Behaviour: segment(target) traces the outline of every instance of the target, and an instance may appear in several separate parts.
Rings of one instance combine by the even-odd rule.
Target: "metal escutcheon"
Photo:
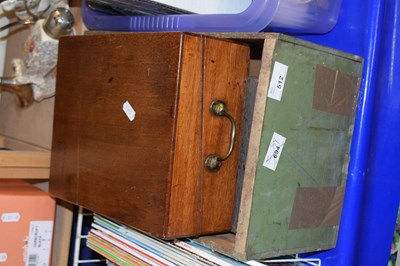
[[[223,116],[229,119],[232,125],[231,132],[229,149],[225,156],[220,156],[212,154],[213,155],[208,155],[205,161],[205,166],[209,171],[213,171],[214,172],[219,170],[222,165],[222,162],[229,158],[230,154],[231,155],[234,148],[236,133],[236,124],[232,116],[229,115],[226,111],[226,103],[220,100],[216,100],[212,102],[210,106],[210,110],[214,115],[219,116]]]

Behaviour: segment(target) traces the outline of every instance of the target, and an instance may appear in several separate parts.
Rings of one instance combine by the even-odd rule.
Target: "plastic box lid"
[[[86,0],[82,0],[82,15],[84,23],[89,30],[128,31],[145,31],[149,32],[166,31],[214,32],[245,32],[276,31],[290,33],[325,33],[331,30],[336,24],[341,4],[341,0],[252,0],[249,6],[242,12],[235,14],[193,14],[132,16],[112,15],[94,10],[89,7]]]

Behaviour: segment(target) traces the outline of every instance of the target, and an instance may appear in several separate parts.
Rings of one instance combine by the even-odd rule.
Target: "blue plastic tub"
[[[355,123],[346,188],[345,198],[336,248],[331,250],[311,255],[321,258],[323,266],[373,266],[388,265],[388,263],[400,200],[400,138],[398,134],[400,130],[400,57],[400,0],[348,0],[343,2],[337,26],[329,34],[317,36],[298,36],[307,40],[364,57],[364,70],[361,88],[360,100]]]
[[[298,33],[325,33],[331,30],[336,24],[342,0],[253,0],[247,8],[242,12],[235,14],[193,14],[130,16],[114,15],[94,10],[89,7],[86,0],[82,0],[82,14],[83,20],[88,29],[93,30],[122,31],[145,31],[149,32],[160,31],[179,31],[202,32],[245,32],[276,31]],[[120,2],[129,3],[129,0],[119,0]]]

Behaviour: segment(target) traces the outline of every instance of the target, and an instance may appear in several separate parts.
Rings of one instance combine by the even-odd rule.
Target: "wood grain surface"
[[[222,42],[219,39],[209,38],[204,39],[204,60],[203,58],[204,72],[203,81],[204,87],[203,92],[202,155],[201,162],[204,162],[207,156],[211,154],[216,154],[222,157],[228,152],[232,127],[230,121],[225,117],[214,116],[210,111],[210,105],[215,100],[222,100],[226,103],[227,111],[234,119],[237,127],[235,149],[229,158],[223,162],[220,170],[216,172],[210,172],[203,167],[202,181],[202,203],[201,201],[202,211],[201,232],[206,233],[222,232],[231,230],[234,206],[234,202],[239,155],[239,150],[241,139],[243,117],[244,113],[245,91],[248,74],[249,59],[249,50],[247,46],[228,41]]]
[[[50,191],[59,196],[70,189],[76,193],[76,201],[81,205],[99,213],[157,235],[162,234],[164,227],[168,183],[170,178],[174,120],[176,103],[176,92],[180,42],[180,34],[147,34],[145,39],[135,35],[113,35],[76,37],[66,38],[60,41],[59,75],[57,82],[53,149],[54,157],[51,175]],[[131,122],[122,109],[123,105],[127,100],[136,112],[136,118]]]
[[[237,153],[222,167],[231,171],[207,177],[203,164],[204,154],[210,152],[225,153],[227,149],[230,127],[224,119],[208,117],[210,100],[217,97],[228,102],[229,110],[240,126],[242,106],[248,61],[248,47],[232,42],[206,38],[196,35],[177,33],[135,33],[131,34],[111,34],[65,37],[60,40],[51,170],[50,191],[53,195],[78,204],[115,220],[135,227],[158,237],[167,238],[200,234],[206,232],[229,230],[234,199]],[[135,118],[130,122],[122,107],[127,100],[136,113]],[[215,120],[209,125],[201,126],[206,122]],[[218,129],[223,124],[226,129]]]
[[[180,75],[179,103],[175,136],[175,148],[173,166],[173,177],[171,181],[171,191],[168,236],[185,235],[196,235],[200,230],[200,221],[201,214],[200,209],[201,189],[200,179],[203,166],[199,161],[201,154],[201,146],[202,138],[200,129],[202,121],[201,117],[202,109],[202,85],[201,81],[202,77],[202,39],[197,36],[185,35],[183,41],[182,61]]]

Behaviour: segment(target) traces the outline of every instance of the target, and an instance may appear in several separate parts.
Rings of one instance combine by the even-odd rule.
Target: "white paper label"
[[[6,262],[8,257],[7,253],[0,253],[0,262]]]
[[[20,219],[20,215],[17,211],[16,213],[3,213],[1,217],[1,221],[4,223],[11,222],[18,222]]]
[[[131,122],[132,121],[133,121],[135,117],[136,112],[135,112],[133,108],[127,100],[123,105],[123,110]]]
[[[29,233],[27,249],[26,266],[45,266],[49,265],[49,260],[50,256],[52,235],[53,225],[53,221],[32,221],[30,224],[30,229]]]
[[[265,158],[263,164],[263,166],[272,170],[275,171],[277,166],[284,146],[286,139],[286,138],[274,132]]]
[[[287,73],[288,69],[288,66],[278,62],[274,63],[273,71],[270,84],[268,91],[268,97],[279,101],[281,100],[285,83]]]

